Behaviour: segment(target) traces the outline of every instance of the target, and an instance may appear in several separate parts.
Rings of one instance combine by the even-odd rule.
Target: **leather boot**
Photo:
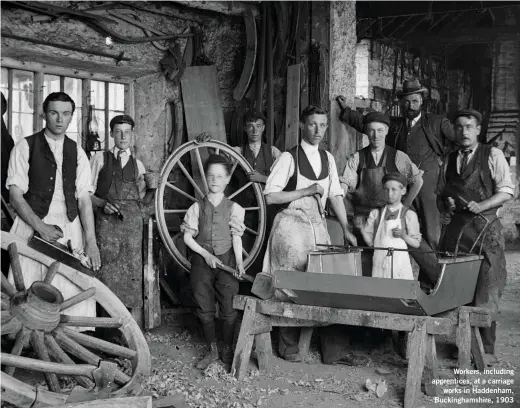
[[[232,349],[231,346],[227,345],[226,344],[223,348],[222,353],[222,360],[225,365],[231,365],[233,361],[234,354]]]
[[[197,363],[196,368],[199,369],[204,370],[212,363],[218,360],[219,358],[217,344],[216,342],[213,342],[209,344],[207,351],[204,357]]]

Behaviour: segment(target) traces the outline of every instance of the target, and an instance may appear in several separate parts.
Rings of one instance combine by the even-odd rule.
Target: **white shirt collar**
[[[207,197],[208,199],[215,207],[219,205],[224,197],[224,193],[223,192],[219,193],[211,193],[211,192],[207,194]]]
[[[316,153],[319,149],[319,144],[317,145],[312,145],[307,142],[303,139],[302,138],[300,145],[304,151],[307,155]]]
[[[48,143],[51,144],[58,145],[62,145],[66,136],[63,137],[63,138],[56,140],[50,137],[44,131],[44,135]]]
[[[114,157],[115,155],[116,159],[119,152],[120,151],[124,151],[130,158],[131,153],[130,148],[124,149],[124,150],[117,148],[119,147],[114,146],[113,151]]]
[[[414,126],[421,117],[421,111],[418,116],[411,120],[411,126]]]
[[[479,143],[477,143],[475,147],[471,150],[470,156],[472,156],[475,152],[479,146]],[[460,149],[458,152],[461,157],[463,155],[465,150],[464,149]]]
[[[249,147],[253,150],[258,150],[261,146],[261,141],[257,141],[255,142],[249,143]]]

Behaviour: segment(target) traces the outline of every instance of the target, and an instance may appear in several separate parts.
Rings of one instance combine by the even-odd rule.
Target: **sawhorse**
[[[492,317],[487,309],[463,306],[435,317],[406,315],[378,312],[300,305],[275,301],[265,301],[252,297],[235,295],[233,308],[244,311],[232,365],[231,373],[238,379],[242,378],[246,373],[253,344],[255,342],[259,370],[269,371],[272,354],[272,346],[270,333],[273,327],[305,327],[300,340],[300,350],[304,355],[308,350],[313,327],[335,324],[351,325],[409,332],[408,349],[408,365],[405,392],[404,408],[413,408],[420,391],[422,381],[424,381],[426,394],[430,396],[439,396],[439,389],[433,380],[438,379],[438,363],[436,353],[435,335],[456,335],[459,354],[459,368],[470,368],[472,354],[478,370],[484,370],[484,354],[479,327],[490,327]]]

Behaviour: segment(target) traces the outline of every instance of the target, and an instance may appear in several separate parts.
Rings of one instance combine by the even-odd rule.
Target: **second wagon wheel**
[[[168,159],[162,169],[158,189],[156,195],[156,216],[160,235],[170,254],[188,273],[191,268],[191,264],[186,254],[182,233],[179,228],[181,222],[188,209],[192,204],[206,195],[208,191],[202,159],[210,154],[221,154],[227,156],[232,164],[231,174],[233,175],[239,166],[242,171],[249,172],[254,170],[244,158],[228,145],[222,142],[210,140],[202,143],[191,141],[179,147]],[[247,182],[235,189],[231,185],[226,191],[227,197],[232,200],[244,193],[253,192],[256,202],[252,205],[244,208],[246,212],[258,212],[258,225],[254,227],[246,227],[244,234],[249,234],[255,237],[252,247],[243,249],[245,270],[252,265],[260,251],[265,234],[266,218],[266,206],[262,191],[257,183]],[[189,167],[190,159],[194,170],[190,173]]]
[[[102,360],[116,362],[118,367],[115,371],[113,388],[109,389],[114,396],[137,395],[142,392],[141,382],[151,373],[151,362],[149,350],[143,334],[123,303],[100,281],[63,264],[29,247],[27,241],[16,235],[1,231],[1,247],[9,251],[14,285],[1,273],[1,329],[2,341],[1,364],[2,399],[18,407],[63,405],[67,401],[71,382],[66,380],[73,378],[77,384],[88,390],[93,390],[97,370]],[[25,286],[20,254],[49,268],[42,281],[36,281],[29,287]],[[65,314],[71,307],[94,299],[111,317],[70,316]],[[125,345],[115,344],[81,332],[80,328],[91,330],[95,328],[107,328],[118,329]],[[78,287],[79,293],[66,299],[53,284],[59,276],[68,280]],[[47,388],[41,386],[31,371],[43,373]]]

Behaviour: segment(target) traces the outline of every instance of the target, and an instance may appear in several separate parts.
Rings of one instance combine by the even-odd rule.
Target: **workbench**
[[[477,369],[484,370],[484,353],[479,328],[491,326],[491,315],[487,309],[467,306],[462,306],[436,316],[421,316],[293,304],[272,300],[261,300],[254,297],[238,295],[234,297],[233,308],[244,311],[234,355],[231,372],[237,379],[241,379],[246,373],[254,342],[260,371],[269,371],[272,354],[271,333],[273,327],[303,327],[300,339],[300,352],[303,356],[308,352],[313,328],[334,324],[360,326],[408,332],[407,353],[408,362],[404,403],[404,408],[413,408],[421,390],[421,383],[424,382],[426,394],[430,396],[439,396],[439,390],[433,380],[438,378],[438,365],[435,340],[435,335],[455,335],[459,354],[458,363],[460,368],[470,369],[472,355]]]

